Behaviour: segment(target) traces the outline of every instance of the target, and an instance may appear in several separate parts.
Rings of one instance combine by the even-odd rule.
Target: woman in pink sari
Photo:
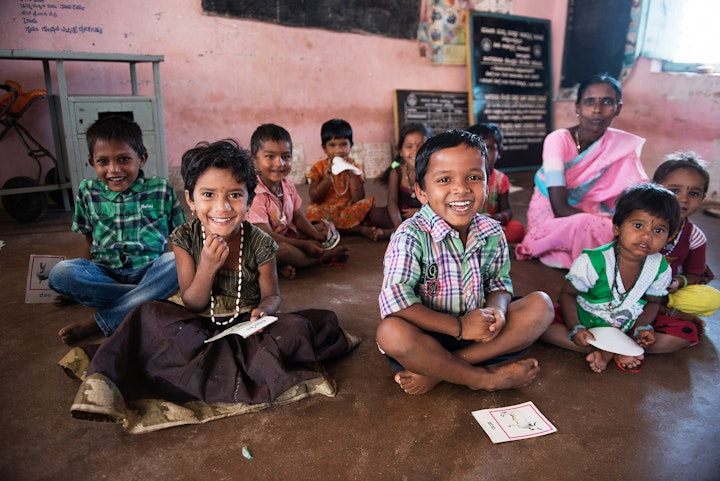
[[[599,74],[580,84],[575,108],[580,124],[567,129],[559,129],[547,135],[543,147],[543,163],[535,178],[535,189],[529,205],[527,232],[522,243],[517,246],[515,256],[520,260],[536,258],[550,267],[568,268],[584,249],[598,247],[613,241],[612,218],[616,198],[629,186],[649,181],[640,160],[640,153],[645,139],[609,126],[622,109],[622,94],[619,82],[608,74]]]

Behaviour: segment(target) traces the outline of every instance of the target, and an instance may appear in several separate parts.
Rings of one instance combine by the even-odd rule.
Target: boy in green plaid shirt
[[[101,332],[107,336],[112,334],[130,310],[144,301],[167,298],[178,290],[178,284],[174,254],[168,251],[167,236],[177,226],[185,222],[185,217],[174,191],[165,178],[146,178],[142,170],[148,156],[138,124],[124,117],[114,116],[97,120],[86,132],[89,151],[89,162],[97,172],[97,179],[84,179],[79,186],[71,229],[85,236],[84,257],[60,262],[49,273],[49,286],[59,294],[62,301],[70,300],[99,309],[90,319],[67,325],[58,332],[64,343],[71,344],[87,336]]]

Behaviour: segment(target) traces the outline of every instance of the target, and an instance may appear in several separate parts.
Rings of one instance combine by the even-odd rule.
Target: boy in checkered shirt
[[[416,154],[416,195],[423,205],[419,212],[402,223],[390,240],[384,261],[384,278],[379,300],[382,319],[376,334],[378,346],[398,372],[393,378],[407,394],[424,394],[443,381],[489,391],[523,386],[533,381],[539,373],[538,360],[528,359],[506,362],[525,353],[528,348],[546,329],[554,317],[551,299],[543,292],[534,292],[513,302],[508,246],[500,224],[494,219],[478,214],[487,197],[487,150],[479,136],[460,130],[453,130],[431,137]]]
[[[129,311],[138,304],[150,300],[167,298],[178,290],[178,284],[174,254],[168,251],[167,237],[175,227],[185,222],[185,217],[173,189],[165,178],[147,178],[141,169],[147,161],[148,156],[138,124],[120,115],[97,120],[86,132],[89,151],[89,163],[95,168],[97,179],[84,179],[79,186],[71,229],[85,236],[83,257],[60,262],[49,273],[49,286],[59,294],[60,305],[70,300],[99,309],[91,318],[64,326],[58,333],[65,343],[71,344],[85,337],[102,332],[107,336],[112,334]]]

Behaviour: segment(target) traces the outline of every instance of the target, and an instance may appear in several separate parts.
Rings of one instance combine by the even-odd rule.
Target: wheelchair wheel
[[[47,196],[46,192],[34,192],[29,193],[6,195],[2,195],[2,205],[9,215],[19,222],[33,222],[40,219],[45,213],[47,209]],[[3,189],[30,187],[38,186],[38,184],[33,178],[21,176],[23,177],[14,177],[5,182]]]
[[[59,178],[57,168],[53,167],[47,173],[45,177],[45,185],[59,183]],[[64,207],[62,194],[62,190],[56,190],[54,191],[49,191],[48,194],[51,200],[57,205],[61,207]],[[73,206],[74,202],[73,194],[71,189],[67,189],[70,206]]]

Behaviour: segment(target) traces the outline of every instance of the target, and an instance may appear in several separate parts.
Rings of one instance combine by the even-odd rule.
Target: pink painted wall
[[[418,56],[416,42],[377,36],[285,27],[245,20],[203,15],[199,0],[126,0],[122,2],[98,2],[87,0],[73,0],[76,10],[55,10],[56,17],[37,16],[38,24],[28,24],[19,2],[0,2],[0,49],[57,50],[112,53],[162,54],[161,76],[167,150],[171,173],[177,170],[182,152],[198,141],[234,137],[246,145],[255,126],[269,121],[285,126],[303,149],[307,166],[321,157],[319,128],[326,119],[342,116],[352,124],[356,141],[392,143],[394,136],[393,101],[394,89],[467,90],[467,71],[466,67],[434,66]],[[641,60],[625,85],[625,107],[616,125],[648,138],[643,160],[650,173],[665,153],[681,148],[693,148],[712,161],[720,156],[720,146],[713,133],[720,131],[720,82],[719,78],[649,73],[649,61]],[[67,66],[70,93],[129,93],[127,68],[104,63],[86,64],[74,63]],[[514,0],[514,15],[551,19],[552,28],[554,86],[559,83],[567,1]],[[0,184],[14,175],[35,175],[14,138],[8,136],[0,145]],[[43,87],[41,63],[25,61],[0,61],[0,79],[12,78],[21,82],[27,89]],[[22,122],[48,146],[52,146],[46,107],[38,105]],[[574,105],[569,102],[555,102],[555,127],[571,126],[574,122]],[[89,26],[93,31],[82,33],[42,31],[42,25]],[[50,0],[27,0],[36,5],[38,13],[50,12],[61,3]],[[138,70],[142,85],[152,81],[150,69]],[[720,180],[720,174],[713,165],[713,177]],[[714,199],[719,189],[712,187]]]

